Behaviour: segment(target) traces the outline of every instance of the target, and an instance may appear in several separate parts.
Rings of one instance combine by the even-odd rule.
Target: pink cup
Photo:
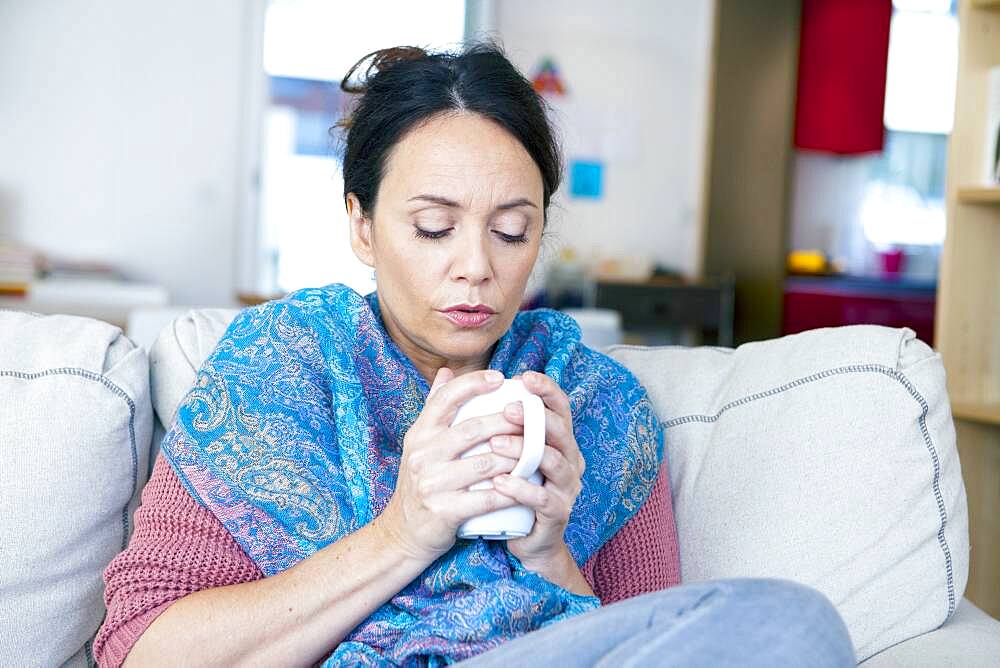
[[[889,276],[897,276],[901,273],[903,266],[905,257],[902,249],[894,249],[886,251],[879,251],[878,254],[883,274]]]

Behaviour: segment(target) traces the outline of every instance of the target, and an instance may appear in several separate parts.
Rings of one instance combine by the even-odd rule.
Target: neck
[[[449,359],[439,355],[420,346],[406,335],[391,316],[387,316],[384,311],[380,314],[382,323],[390,337],[399,349],[412,363],[415,368],[430,386],[439,368],[448,367],[457,376],[474,371],[487,369],[492,355],[493,346],[473,358]]]
[[[387,328],[393,340],[401,351],[408,357],[422,377],[431,385],[439,369],[443,367],[448,367],[456,377],[469,372],[486,369],[489,363],[491,350],[487,350],[484,354],[472,359],[448,359],[427,351],[409,340],[404,336],[397,337]]]
[[[483,370],[488,367],[489,359],[488,355],[477,361],[443,360],[427,365],[422,365],[412,356],[409,357],[418,371],[426,380],[429,386],[432,382],[438,370],[444,366],[448,367],[456,377],[469,372]]]

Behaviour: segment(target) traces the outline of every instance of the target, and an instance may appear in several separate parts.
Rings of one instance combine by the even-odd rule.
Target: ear
[[[356,195],[352,192],[347,194],[346,203],[349,219],[351,247],[356,256],[367,266],[375,268],[373,234],[371,220],[364,216],[360,203]]]

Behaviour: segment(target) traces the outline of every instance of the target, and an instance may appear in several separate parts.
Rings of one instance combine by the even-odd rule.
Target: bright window
[[[465,23],[465,0],[436,0],[432,2],[392,1],[345,3],[322,0],[272,0],[265,15],[263,60],[269,87],[268,104],[263,117],[263,155],[261,165],[261,241],[264,247],[263,282],[279,292],[340,281],[365,294],[374,288],[373,271],[356,259],[350,247],[340,159],[329,130],[352,100],[339,89],[340,80],[361,56],[386,46],[413,45],[436,49],[453,49],[463,41]]]
[[[886,141],[883,153],[873,160],[860,214],[866,239],[879,246],[904,245],[941,245],[945,232],[945,212],[944,191],[948,136],[952,128],[958,51],[958,27],[953,0],[895,0],[890,33],[885,110]]]

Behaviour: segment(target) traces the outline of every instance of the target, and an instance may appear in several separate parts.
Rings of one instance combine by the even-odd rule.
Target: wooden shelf
[[[952,413],[954,418],[989,424],[1000,425],[1000,404],[984,404],[952,402]]]
[[[991,204],[1000,205],[1000,186],[981,186],[977,187],[963,187],[958,189],[957,194],[957,198],[958,202],[968,204]]]
[[[948,393],[957,400],[951,404],[967,497],[970,543],[970,567],[964,595],[993,617],[1000,617],[1000,516],[997,512],[1000,478],[1000,397],[986,391],[1000,385],[1000,312],[995,283],[997,259],[1000,255],[1000,185],[979,181],[985,151],[986,103],[986,72],[1000,61],[1000,0],[959,0],[959,55],[953,128],[949,140],[947,228],[940,263],[935,324],[935,348],[940,352],[947,372]]]

